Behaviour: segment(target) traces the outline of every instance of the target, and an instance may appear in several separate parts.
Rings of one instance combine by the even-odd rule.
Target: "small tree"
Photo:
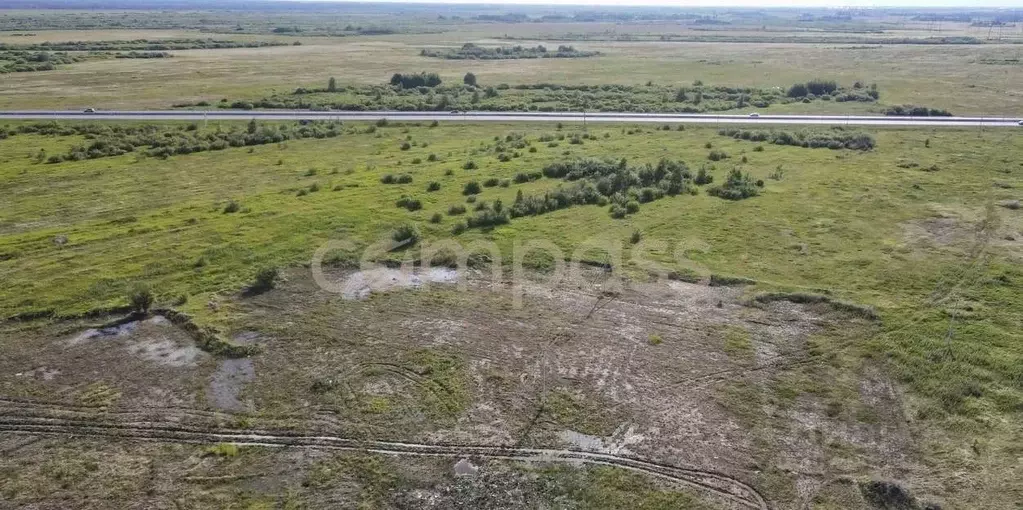
[[[252,134],[256,132],[257,128],[257,124],[255,118],[252,118],[248,124],[247,129],[247,133]]]
[[[150,287],[144,284],[138,284],[133,289],[129,297],[130,306],[133,312],[145,314],[149,311],[155,300],[154,296]]]
[[[276,267],[272,266],[268,266],[260,269],[256,272],[255,280],[252,286],[252,290],[258,292],[264,292],[273,289],[281,278],[280,270]]]
[[[475,87],[477,84],[477,77],[471,72],[469,72],[464,75],[463,82],[466,86],[467,85]]]
[[[336,92],[337,88],[337,86],[336,81],[334,77],[330,77],[328,82],[327,89],[328,92]]]

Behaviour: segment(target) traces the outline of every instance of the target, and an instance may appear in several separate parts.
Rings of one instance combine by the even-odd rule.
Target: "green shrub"
[[[632,244],[636,244],[640,242],[642,238],[642,232],[638,229],[633,231],[630,237],[630,243]]]
[[[268,266],[259,269],[256,273],[254,281],[250,288],[254,291],[259,292],[264,292],[273,289],[278,284],[282,277],[280,270],[274,266]]]
[[[241,208],[240,204],[234,200],[230,200],[223,210],[223,213],[228,214],[238,212]]]
[[[136,284],[129,295],[129,304],[133,312],[140,313],[148,313],[155,300],[154,294],[149,286],[144,284]]]
[[[463,169],[467,170],[471,170],[476,169],[478,168],[477,164],[474,161],[470,160],[463,164]]]
[[[447,213],[452,216],[464,214],[466,210],[465,206],[461,205],[451,205],[448,209]]]
[[[412,245],[419,241],[421,235],[419,229],[414,224],[408,223],[404,223],[395,228],[395,229],[392,233],[391,238],[394,242],[403,244],[404,245]]]
[[[739,200],[755,196],[759,194],[756,184],[748,173],[744,174],[737,169],[733,169],[727,177],[723,185],[711,187],[707,191],[710,195],[729,200]]]
[[[480,183],[474,180],[466,183],[463,187],[462,195],[474,195],[479,194],[482,190]]]
[[[712,150],[708,155],[708,159],[712,161],[718,161],[723,160],[729,157],[726,152],[716,150]]]
[[[709,184],[713,182],[713,176],[708,173],[706,167],[701,167],[698,172],[693,182],[697,185],[702,185]]]
[[[428,192],[432,192],[437,191],[441,189],[441,185],[439,182],[435,181],[431,181],[427,186],[426,191]]]
[[[422,204],[420,200],[411,197],[406,195],[404,195],[396,201],[396,206],[400,208],[404,208],[410,211],[414,211],[418,210],[422,208]]]
[[[432,215],[430,219],[430,222],[436,224],[441,223],[443,219],[443,215],[441,213],[437,212]]]
[[[482,186],[487,187],[494,187],[498,185],[500,180],[494,177],[493,177],[485,179]]]

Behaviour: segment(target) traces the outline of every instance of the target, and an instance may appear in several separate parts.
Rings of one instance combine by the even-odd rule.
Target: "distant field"
[[[303,45],[271,48],[175,51],[172,59],[96,61],[64,66],[53,72],[6,74],[0,86],[0,108],[165,108],[177,102],[253,100],[300,87],[323,87],[332,75],[342,84],[382,84],[395,72],[438,72],[447,83],[458,83],[466,72],[474,72],[482,85],[548,82],[570,84],[689,84],[698,79],[709,85],[786,88],[796,82],[818,77],[850,84],[856,80],[879,84],[883,104],[916,104],[964,115],[1020,115],[1023,111],[1020,66],[1011,63],[1019,58],[1020,46],[1003,44],[961,45],[765,44],[677,42],[572,42],[581,51],[600,51],[602,56],[583,59],[541,59],[474,61],[433,59],[418,55],[422,49],[454,48],[470,41],[482,45],[545,44],[556,49],[558,42],[541,38],[540,33],[557,34],[563,27],[538,32],[544,25],[461,25],[442,33],[327,38],[294,36],[213,34],[184,30],[35,32],[23,42],[51,41],[217,37],[249,41],[300,41]],[[813,110],[823,113],[870,113],[866,105],[846,104],[814,105]],[[491,38],[506,33],[538,38],[506,42]],[[18,44],[22,37],[0,36],[2,43]],[[570,24],[573,30],[587,30],[587,24]],[[804,112],[798,105],[783,111]]]

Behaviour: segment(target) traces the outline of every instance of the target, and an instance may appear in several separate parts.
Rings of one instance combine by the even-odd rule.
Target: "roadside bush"
[[[841,127],[835,127],[826,131],[805,130],[797,132],[750,130],[730,128],[718,130],[719,135],[731,137],[738,140],[757,141],[765,141],[779,145],[787,145],[808,148],[819,148],[865,150],[874,149],[875,141],[871,135],[862,132],[848,131]]]
[[[884,114],[890,116],[936,116],[943,117],[952,116],[953,114],[947,110],[941,109],[930,108],[914,105],[894,105],[885,110]]]

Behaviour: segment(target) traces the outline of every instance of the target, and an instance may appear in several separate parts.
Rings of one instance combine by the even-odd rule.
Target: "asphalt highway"
[[[932,117],[812,115],[720,115],[706,114],[575,112],[464,112],[334,111],[280,110],[227,110],[217,109],[208,111],[184,110],[109,111],[99,110],[94,112],[43,110],[0,111],[0,119],[21,120],[238,120],[316,120],[373,121],[383,118],[393,121],[519,122],[628,122],[732,124],[781,124],[922,127],[1014,127],[1023,129],[1017,117]]]

